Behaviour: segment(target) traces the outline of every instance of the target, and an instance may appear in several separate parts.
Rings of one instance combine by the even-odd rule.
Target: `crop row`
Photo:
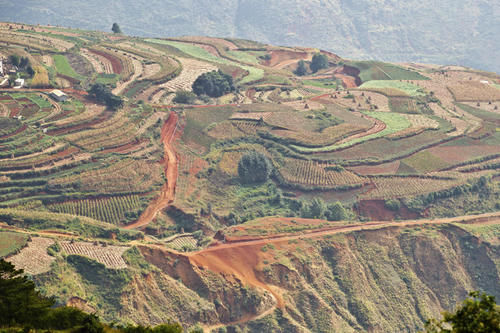
[[[127,268],[127,265],[122,256],[124,252],[128,249],[128,247],[108,245],[104,246],[96,244],[84,242],[76,242],[64,241],[60,243],[63,250],[68,254],[78,255],[87,257],[101,263],[108,268],[117,269]]]
[[[99,199],[89,199],[73,201],[50,205],[49,207],[52,211],[74,215],[86,216],[94,219],[116,224],[124,223],[126,220],[125,212],[136,212],[140,207],[140,201],[138,195],[131,195],[129,196],[121,196]]]
[[[308,160],[290,159],[286,158],[284,162],[284,166],[278,169],[284,180],[289,183],[294,183],[311,186],[332,187],[339,187],[357,185],[366,183],[366,179],[357,175],[352,172],[340,168],[335,171],[328,168],[329,165]]]

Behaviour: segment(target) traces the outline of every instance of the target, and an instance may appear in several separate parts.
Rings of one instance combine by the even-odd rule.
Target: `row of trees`
[[[313,55],[311,62],[309,66],[310,70],[314,73],[322,69],[328,68],[329,64],[328,59],[326,55],[319,53],[317,53]],[[306,64],[304,60],[300,60],[296,69],[294,73],[299,76],[303,76],[307,74],[308,70]]]

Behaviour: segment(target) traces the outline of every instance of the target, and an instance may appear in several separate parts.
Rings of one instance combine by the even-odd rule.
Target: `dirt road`
[[[137,221],[126,226],[125,229],[135,229],[147,225],[156,217],[158,213],[169,205],[174,200],[175,194],[175,190],[178,172],[178,160],[174,149],[171,144],[174,138],[177,129],[178,117],[176,113],[172,112],[162,128],[161,136],[164,147],[164,171],[167,179],[161,190],[160,196],[153,200],[151,203],[141,215]]]

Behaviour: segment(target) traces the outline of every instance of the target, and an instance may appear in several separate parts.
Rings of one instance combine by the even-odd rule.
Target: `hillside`
[[[450,310],[473,288],[498,296],[500,203],[500,75],[459,66],[351,60],[311,47],[283,47],[246,40],[209,37],[142,38],[110,33],[0,22],[0,54],[4,75],[0,80],[0,255],[30,273],[43,295],[54,296],[59,304],[69,304],[100,315],[104,320],[152,325],[173,317],[187,327],[199,324],[207,331],[251,332],[418,331],[427,317],[438,316],[442,309]]]
[[[500,72],[500,64],[494,53],[500,49],[500,43],[495,34],[500,30],[499,15],[500,8],[495,0],[469,1],[442,1],[437,4],[432,0],[399,2],[391,1],[351,1],[329,0],[304,2],[294,1],[229,0],[216,2],[208,1],[123,1],[101,2],[94,0],[79,3],[76,11],[72,2],[52,0],[41,2],[32,0],[18,1],[0,0],[1,9],[0,20],[59,25],[87,29],[108,31],[114,21],[119,22],[126,33],[131,35],[159,37],[163,36],[206,35],[243,38],[279,45],[297,45],[317,47],[335,52],[344,57],[402,62],[411,61],[431,63],[443,63],[463,65],[493,71]],[[96,17],[94,13],[97,9],[101,15]]]

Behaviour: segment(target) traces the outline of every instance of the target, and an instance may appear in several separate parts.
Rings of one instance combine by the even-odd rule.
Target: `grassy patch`
[[[337,86],[337,80],[323,79],[321,80],[304,80],[301,82],[305,85],[323,88],[331,89],[335,89]]]
[[[101,73],[97,76],[96,81],[96,83],[99,83],[108,85],[112,85],[112,86],[116,85],[116,84],[119,79],[119,75],[112,73],[114,74],[109,74]]]
[[[4,257],[8,255],[16,252],[16,250],[21,249],[27,243],[28,235],[26,234],[11,232],[0,232],[0,257]]]
[[[373,80],[368,82],[363,83],[359,88],[362,89],[374,89],[379,90],[388,89],[392,89],[401,91],[407,95],[412,96],[425,96],[425,92],[419,87],[411,83],[399,81],[400,80]]]
[[[428,79],[417,72],[405,69],[401,67],[392,64],[375,61],[359,61],[350,63],[348,65],[358,68],[360,71],[359,75],[362,81],[365,82],[373,80],[426,80]]]
[[[71,77],[75,78],[79,80],[83,80],[84,78],[74,71],[74,70],[70,65],[67,58],[63,55],[54,55],[53,57],[55,66],[58,73]]]
[[[407,158],[402,160],[406,165],[421,173],[425,173],[435,171],[447,167],[449,164],[445,161],[427,151],[422,151]]]

